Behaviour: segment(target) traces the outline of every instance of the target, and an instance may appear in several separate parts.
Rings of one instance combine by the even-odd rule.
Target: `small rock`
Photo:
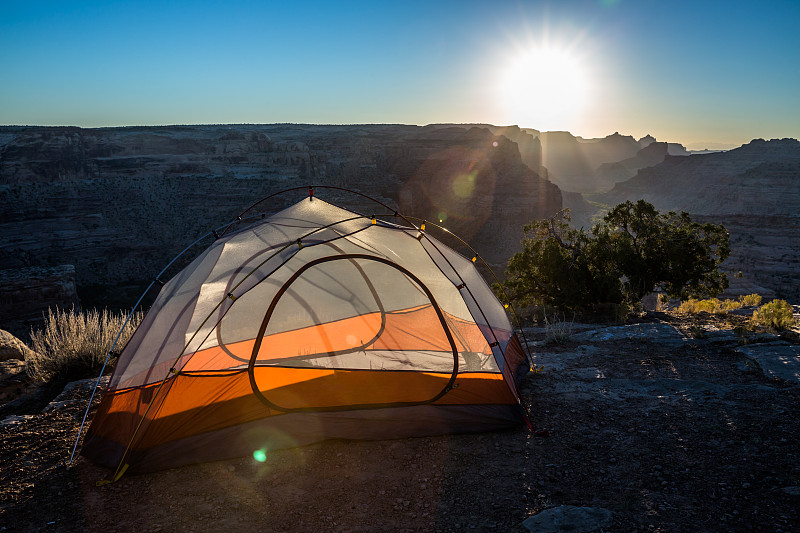
[[[527,530],[538,533],[555,533],[568,531],[572,533],[587,533],[611,526],[613,512],[603,508],[578,507],[565,505],[545,510],[526,519],[522,524]]]

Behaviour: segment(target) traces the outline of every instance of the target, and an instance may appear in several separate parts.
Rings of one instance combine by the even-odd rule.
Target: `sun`
[[[567,50],[548,47],[530,48],[509,59],[500,78],[499,95],[506,114],[514,123],[544,131],[563,130],[571,129],[579,119],[586,102],[588,80],[587,71],[577,56]]]

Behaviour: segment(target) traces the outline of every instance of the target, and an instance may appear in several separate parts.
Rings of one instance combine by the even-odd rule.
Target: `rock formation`
[[[26,357],[33,352],[25,343],[9,332],[4,330],[0,330],[0,362],[12,359],[24,361]]]
[[[520,244],[523,222],[552,215],[561,208],[560,189],[524,164],[518,143],[504,136],[503,132],[522,141],[527,159],[537,162],[538,139],[520,128],[444,125],[423,127],[398,125],[326,126],[322,125],[265,125],[138,127],[92,129],[48,127],[0,127],[0,228],[8,237],[0,243],[0,269],[51,267],[65,263],[74,265],[73,277],[83,306],[130,307],[144,288],[177,252],[200,236],[232,220],[257,199],[286,188],[311,184],[345,187],[361,191],[420,218],[437,222],[464,235],[489,261],[500,268]],[[375,211],[375,205],[335,191],[328,191],[326,198],[369,214]],[[62,297],[58,305],[69,304],[73,297]],[[278,202],[295,202],[301,193]],[[208,245],[209,239],[198,243],[198,250]],[[273,202],[268,208],[280,208],[283,204]]]
[[[589,193],[609,190],[616,183],[632,177],[638,169],[661,162],[664,158],[657,155],[662,151],[674,155],[684,155],[688,153],[683,146],[673,143],[659,143],[658,147],[650,146],[657,141],[650,135],[637,141],[632,137],[615,133],[604,138],[586,139],[574,136],[568,132],[545,132],[540,134],[542,150],[542,163],[549,171],[548,177],[563,190],[572,192]]]
[[[796,301],[800,298],[800,286],[796,281],[800,267],[800,144],[797,140],[787,139],[766,141],[758,139],[736,149],[725,152],[680,157],[668,156],[661,164],[640,170],[634,178],[618,184],[607,194],[594,197],[597,202],[612,206],[626,200],[646,199],[660,210],[687,211],[699,220],[723,224],[731,234],[732,254],[725,267],[732,273],[742,272],[745,279],[775,292],[778,296]]]
[[[16,335],[25,337],[29,333],[31,326],[40,325],[43,320],[43,314],[49,307],[70,308],[80,304],[77,293],[75,267],[70,265],[57,265],[59,266],[30,267],[0,270],[0,321],[4,328]]]
[[[605,190],[610,189],[618,182],[626,181],[634,176],[640,169],[656,165],[662,162],[668,154],[668,143],[652,142],[637,152],[634,157],[610,163],[603,163],[598,167],[596,172],[598,187]]]

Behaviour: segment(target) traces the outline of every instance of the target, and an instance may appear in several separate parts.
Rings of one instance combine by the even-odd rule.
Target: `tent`
[[[530,367],[504,309],[470,260],[431,236],[428,229],[392,212],[385,216],[363,216],[314,197],[313,192],[299,203],[235,231],[216,233],[214,243],[164,285],[148,313],[120,355],[107,388],[84,441],[81,453],[96,463],[117,469],[116,473],[152,471],[190,463],[229,458],[332,439],[378,439],[495,430],[528,421],[516,384]]]

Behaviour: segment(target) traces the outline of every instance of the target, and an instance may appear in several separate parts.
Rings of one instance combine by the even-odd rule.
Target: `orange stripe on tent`
[[[350,404],[395,403],[427,400],[440,391],[450,378],[449,374],[413,372],[391,372],[258,367],[254,369],[257,384],[272,383],[271,388],[262,391],[266,397],[282,407],[295,408],[346,406]],[[182,374],[171,379],[169,390],[160,408],[149,414],[156,417],[147,423],[133,448],[146,448],[164,442],[282,414],[270,410],[253,394],[247,372],[239,371],[222,374]],[[95,418],[93,432],[101,437],[126,444],[147,405],[142,400],[150,400],[155,384],[147,387],[106,394]],[[475,404],[516,405],[517,401],[500,374],[482,373],[459,374],[456,387],[432,405],[471,405]],[[113,422],[103,423],[105,418],[114,418]]]
[[[257,360],[261,362],[335,352],[357,351],[380,331],[381,315],[376,312],[296,330],[267,335],[262,343]],[[366,350],[423,351],[437,351],[450,352],[451,348],[432,305],[427,305],[408,311],[387,313],[384,331],[376,341],[367,346]],[[255,340],[251,339],[201,350],[194,354],[181,369],[185,371],[194,371],[237,367],[250,360]],[[490,354],[491,350],[479,327],[474,323],[448,315],[446,319],[454,337],[459,353],[463,351]],[[224,333],[224,319],[221,328]]]

